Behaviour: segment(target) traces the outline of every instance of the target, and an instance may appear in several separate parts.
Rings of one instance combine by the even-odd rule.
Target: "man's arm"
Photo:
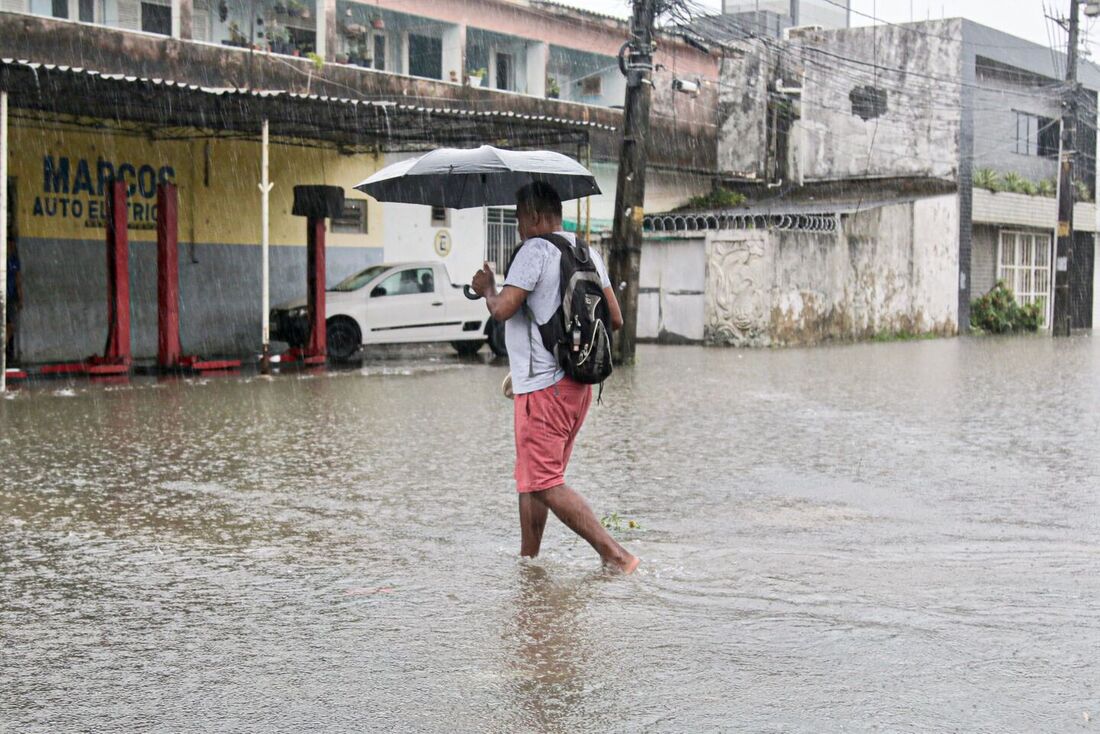
[[[472,290],[485,298],[486,304],[490,314],[494,319],[502,322],[507,320],[523,306],[529,292],[516,286],[506,285],[498,292],[496,287],[494,275],[487,262],[474,276],[471,285]]]
[[[613,289],[610,285],[602,290],[609,307],[612,329],[616,331],[622,328],[624,322],[620,307]]]

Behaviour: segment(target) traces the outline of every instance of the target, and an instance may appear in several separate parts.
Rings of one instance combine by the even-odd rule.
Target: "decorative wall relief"
[[[768,235],[763,232],[737,233],[736,239],[708,239],[707,247],[704,339],[709,343],[755,346],[766,346],[770,341],[768,330],[769,301],[772,284],[770,261],[765,257]]]

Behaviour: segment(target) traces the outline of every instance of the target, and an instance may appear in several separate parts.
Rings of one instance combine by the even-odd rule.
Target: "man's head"
[[[516,194],[517,205],[516,214],[520,236],[525,239],[558,231],[562,228],[562,203],[560,197],[554,188],[545,182],[535,181],[520,188]]]

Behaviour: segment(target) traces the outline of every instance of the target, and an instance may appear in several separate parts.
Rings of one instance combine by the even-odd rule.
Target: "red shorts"
[[[564,484],[564,475],[576,437],[587,414],[591,401],[591,387],[566,377],[554,385],[534,392],[516,395],[514,401],[514,416],[516,451],[515,479],[517,491],[521,493],[539,491]]]

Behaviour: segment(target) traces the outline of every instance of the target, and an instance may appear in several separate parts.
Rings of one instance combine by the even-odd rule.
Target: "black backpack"
[[[599,273],[591,256],[590,246],[577,236],[575,247],[559,234],[540,235],[556,247],[561,252],[560,289],[561,304],[548,321],[538,327],[545,348],[554,355],[558,363],[569,377],[583,384],[602,384],[612,372],[611,331],[610,309],[604,294]],[[529,307],[525,303],[529,320],[538,324]]]

